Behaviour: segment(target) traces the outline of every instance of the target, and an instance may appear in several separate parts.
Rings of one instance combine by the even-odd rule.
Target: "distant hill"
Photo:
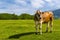
[[[53,11],[55,18],[60,18],[60,9],[56,10]]]

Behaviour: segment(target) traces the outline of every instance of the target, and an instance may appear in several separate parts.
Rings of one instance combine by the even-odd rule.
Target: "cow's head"
[[[35,15],[38,20],[42,19],[41,18],[41,14],[43,13],[39,10],[37,10],[36,13],[36,15]]]

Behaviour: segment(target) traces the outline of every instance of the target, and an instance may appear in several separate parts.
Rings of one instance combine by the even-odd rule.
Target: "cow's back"
[[[46,22],[51,21],[53,16],[53,13],[51,12],[44,12],[42,15],[43,21]]]

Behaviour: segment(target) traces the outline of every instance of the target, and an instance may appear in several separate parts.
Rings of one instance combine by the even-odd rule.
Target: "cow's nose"
[[[41,20],[41,17],[40,18]]]

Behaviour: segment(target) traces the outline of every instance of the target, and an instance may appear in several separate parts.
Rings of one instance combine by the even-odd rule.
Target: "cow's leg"
[[[48,21],[46,28],[46,32],[48,32],[49,23]]]
[[[53,23],[54,22],[50,21],[50,32],[52,32],[52,27]]]
[[[35,22],[35,24],[36,34],[38,33],[38,22]]]
[[[41,22],[39,27],[40,33],[41,35],[42,33],[42,22]]]

